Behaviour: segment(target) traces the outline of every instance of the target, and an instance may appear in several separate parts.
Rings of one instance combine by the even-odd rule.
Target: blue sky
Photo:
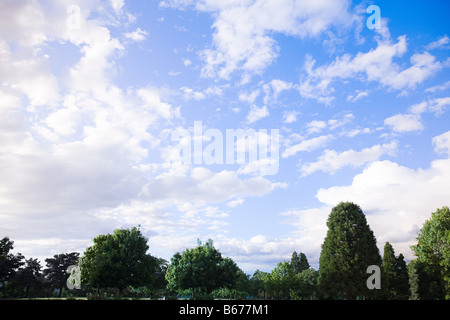
[[[57,253],[86,250],[95,236],[138,225],[149,240],[150,253],[168,260],[174,253],[196,245],[196,241],[211,238],[222,253],[234,259],[247,273],[257,269],[269,271],[295,251],[304,252],[316,269],[330,209],[341,201],[353,201],[361,206],[381,248],[387,240],[408,259],[413,259],[409,246],[414,243],[419,228],[435,209],[449,204],[450,188],[450,77],[448,5],[445,1],[362,1],[332,0],[314,1],[236,0],[87,1],[3,1],[0,5],[0,234],[15,240],[15,250],[42,260]],[[203,152],[208,145],[225,154],[226,130],[243,130],[249,147],[245,163],[196,163],[183,160],[182,147],[203,140]],[[368,29],[366,22],[372,14],[365,11],[371,4],[380,7],[380,28]],[[249,159],[249,153],[267,146],[278,157]],[[207,132],[221,133],[223,145],[214,144]],[[278,133],[278,148],[267,139],[272,131]],[[203,136],[195,138],[195,123],[201,123]],[[188,133],[185,140],[173,140],[175,132]]]

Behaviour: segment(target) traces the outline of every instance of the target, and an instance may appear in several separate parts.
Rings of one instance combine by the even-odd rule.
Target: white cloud
[[[309,152],[321,147],[324,147],[331,139],[332,141],[332,137],[328,135],[322,135],[324,136],[315,137],[310,139],[304,140],[297,144],[293,145],[289,147],[283,152],[282,157],[285,158],[292,156],[299,152],[303,152],[305,151]]]
[[[231,257],[234,261],[238,261],[241,268],[246,272],[253,272],[258,269],[262,271],[269,272],[281,261],[286,260],[290,260],[293,250],[298,251],[301,247],[301,251],[306,254],[310,263],[313,262],[317,271],[318,267],[317,261],[319,257],[315,247],[320,247],[320,243],[313,243],[309,237],[302,237],[294,236],[280,239],[278,238],[270,238],[260,234],[251,236],[247,239],[227,238],[220,239],[214,243],[222,254]]]
[[[249,93],[243,92],[239,94],[239,99],[240,101],[249,102],[247,103],[253,104],[255,100],[259,95],[260,94],[260,90],[257,89]]]
[[[211,86],[201,91],[197,91],[192,88],[185,86],[184,86],[179,89],[183,92],[183,98],[186,100],[193,100],[200,101],[212,96],[221,96],[223,95],[223,91],[221,87],[215,86]]]
[[[443,68],[443,64],[439,61],[435,61],[435,57],[427,52],[423,53],[417,53],[411,56],[410,60],[411,66],[404,69],[393,61],[394,58],[403,56],[407,50],[406,36],[402,36],[397,39],[397,43],[383,42],[379,42],[377,48],[366,53],[359,52],[354,56],[347,54],[338,57],[331,64],[321,66],[314,68],[316,61],[310,56],[308,56],[304,65],[306,76],[300,83],[299,90],[302,95],[307,98],[313,98],[323,103],[328,104],[334,99],[333,94],[335,90],[330,84],[339,79],[352,79],[359,76],[364,76],[367,82],[375,81],[391,89],[400,90],[404,90],[414,88],[428,78]],[[357,97],[348,97],[350,102]]]
[[[192,61],[189,59],[183,59],[183,62],[184,66],[188,67],[188,66],[192,65]]]
[[[327,123],[325,121],[319,120],[314,120],[306,124],[308,129],[307,132],[308,134],[317,133],[321,131],[325,128],[327,127]]]
[[[241,180],[236,172],[224,170],[217,173],[205,168],[197,167],[185,173],[173,175],[168,172],[160,174],[156,178],[149,181],[143,190],[142,195],[150,201],[166,201],[169,205],[196,202],[200,203],[223,202],[235,198],[249,196],[260,196],[268,193],[281,185],[273,183],[266,179],[261,177],[255,177],[244,180]]]
[[[440,115],[444,113],[446,107],[450,106],[450,97],[445,97],[443,98],[436,98],[429,101],[429,105],[428,106],[429,110],[433,112],[437,115]]]
[[[432,112],[437,116],[441,115],[446,111],[446,107],[450,106],[450,97],[441,97],[443,98],[438,98],[430,99],[426,101],[423,101],[417,104],[412,105],[410,108],[410,112],[419,115],[425,112]]]
[[[356,95],[349,95],[347,98],[347,102],[355,102],[363,98],[368,96],[368,90],[363,91],[359,91],[357,90],[355,94]]]
[[[113,38],[105,24],[118,22],[110,15],[113,9],[122,12],[123,1],[112,2],[113,7],[99,13],[99,18],[89,19],[89,5],[96,6],[98,2],[81,2],[79,28],[68,28],[66,23],[68,3],[61,1],[53,5],[51,14],[43,12],[37,1],[2,3],[0,11],[0,43],[0,109],[0,175],[9,182],[0,186],[1,221],[0,231],[28,247],[19,249],[35,257],[45,250],[45,258],[50,254],[84,249],[87,241],[102,232],[109,232],[128,219],[103,216],[99,219],[101,210],[110,211],[137,198],[155,167],[153,156],[160,141],[149,132],[180,116],[179,109],[164,101],[160,90],[152,87],[119,89],[114,83],[116,68],[114,57],[124,48],[118,39]],[[74,59],[52,64],[54,43],[72,50]],[[64,71],[57,77],[53,74],[55,66]]]
[[[252,105],[246,119],[248,124],[254,123],[255,122],[259,120],[268,116],[269,116],[269,112],[267,106],[262,106],[264,107],[259,108],[255,105]]]
[[[446,132],[433,138],[432,141],[434,149],[435,152],[439,154],[446,154],[450,156],[450,130]]]
[[[198,101],[206,98],[206,95],[202,92],[198,91],[194,91],[194,89],[184,86],[185,87],[181,87],[180,89],[183,93],[185,99],[188,100],[193,99]]]
[[[297,111],[285,111],[287,112],[283,112],[283,122],[288,124],[293,123],[297,121],[297,117],[301,114]]]
[[[394,131],[398,132],[402,132],[419,131],[424,129],[424,128],[421,122],[420,116],[413,114],[398,114],[385,119],[384,124],[390,126]]]
[[[384,124],[391,127],[393,131],[400,132],[405,132],[420,131],[424,129],[422,122],[421,115],[426,112],[433,112],[437,117],[445,112],[447,106],[450,106],[450,97],[444,97],[442,98],[436,98],[427,100],[410,106],[409,111],[411,113],[403,114],[398,114],[385,119]]]
[[[151,111],[157,115],[165,119],[170,119],[180,117],[179,108],[175,108],[168,103],[162,101],[157,89],[155,88],[142,88],[137,91],[138,98],[139,96],[144,103],[144,107]]]
[[[120,12],[124,5],[124,0],[111,0],[111,4],[114,10],[114,11],[119,12]]]
[[[139,28],[138,27],[135,31],[128,33],[125,34],[125,37],[128,39],[138,42],[145,40],[148,34],[148,32]]]
[[[273,79],[268,83],[263,85],[263,89],[265,93],[264,102],[266,104],[272,101],[276,101],[280,93],[283,91],[291,89],[294,87],[293,84],[282,80],[277,79]]]
[[[301,249],[307,256],[309,261],[314,267],[318,268],[321,247],[327,232],[326,222],[332,208],[342,201],[351,201],[360,205],[377,240],[378,247],[381,254],[386,240],[394,246],[397,255],[401,253],[409,260],[414,258],[410,246],[416,243],[417,233],[424,223],[436,209],[448,204],[448,191],[450,187],[450,159],[432,161],[430,168],[423,169],[411,169],[390,161],[376,161],[371,163],[359,174],[354,177],[352,183],[346,186],[338,186],[318,189],[316,196],[320,203],[320,207],[305,209],[289,209],[278,214],[286,218],[283,222],[296,228],[291,237],[279,239],[272,239],[262,235],[255,235],[246,240],[224,238],[217,242],[222,252],[227,253],[245,269],[270,271],[278,262],[289,259],[293,251]]]
[[[41,44],[48,39],[47,31],[49,30],[48,17],[46,17],[41,7],[37,1],[30,1],[26,2],[20,1],[9,2],[3,1],[0,5],[0,39],[7,41],[13,41],[22,46],[28,46],[33,47]]]
[[[431,87],[426,89],[425,92],[431,92],[433,93],[439,91],[444,91],[450,88],[450,81],[448,81],[444,83],[444,84]]]
[[[360,205],[367,217],[368,223],[374,231],[381,251],[386,240],[393,244],[397,254],[403,253],[407,259],[412,259],[413,257],[409,246],[416,243],[417,232],[436,209],[448,204],[448,191],[450,187],[450,159],[433,161],[430,167],[425,169],[411,169],[390,161],[377,161],[369,165],[362,173],[355,176],[351,185],[345,186],[337,186],[326,189],[320,189],[317,193],[317,197],[320,202],[330,207],[334,206],[341,201],[352,201]]]
[[[227,203],[228,206],[232,208],[236,207],[237,206],[242,205],[244,203],[244,199],[242,198],[238,198],[240,199],[233,200]]]
[[[433,50],[433,49],[445,47],[446,44],[447,46],[450,42],[450,38],[446,35],[436,41],[429,43],[426,47],[427,50]]]
[[[373,161],[378,160],[381,156],[386,154],[391,155],[395,153],[397,149],[397,142],[393,142],[389,144],[377,145],[367,148],[360,151],[350,150],[339,152],[332,150],[325,150],[316,162],[303,164],[300,169],[304,176],[309,175],[317,171],[321,171],[333,174],[338,170],[346,166],[359,167]]]
[[[213,37],[213,49],[205,49],[202,53],[202,57],[206,64],[201,71],[205,77],[216,77],[228,79],[234,70],[242,70],[244,79],[253,74],[263,71],[278,56],[278,46],[270,35],[275,32],[305,38],[319,35],[333,26],[341,28],[349,28],[359,20],[357,16],[349,12],[349,1],[331,1],[327,0],[313,3],[306,1],[271,0],[267,1],[260,0],[252,1],[215,1],[205,0],[199,2],[187,1],[161,1],[161,6],[185,9],[193,4],[197,10],[213,13],[215,20],[213,26],[215,30]]]
[[[11,48],[6,41],[0,39],[0,82],[4,87],[8,87],[20,94],[24,94],[28,99],[31,106],[55,105],[60,98],[59,87],[56,77],[52,74],[46,57],[42,56],[34,56],[31,52],[22,57],[16,56],[11,52]]]

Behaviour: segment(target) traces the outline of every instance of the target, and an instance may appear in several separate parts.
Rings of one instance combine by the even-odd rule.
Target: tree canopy
[[[197,246],[174,254],[169,264],[166,260],[154,257],[148,253],[148,239],[144,237],[139,228],[117,229],[112,234],[100,235],[93,239],[93,245],[87,248],[80,259],[78,252],[57,254],[45,260],[47,267],[43,271],[38,259],[26,258],[20,253],[13,254],[14,242],[7,237],[0,240],[0,298],[19,297],[31,297],[82,294],[96,299],[120,293],[143,295],[152,297],[166,295],[189,296],[194,299],[215,297],[233,299],[251,297],[255,298],[288,299],[409,299],[413,300],[450,299],[449,287],[450,277],[450,211],[448,207],[437,209],[424,223],[417,236],[417,244],[411,247],[417,258],[407,263],[402,253],[396,256],[392,243],[385,242],[382,260],[377,247],[375,237],[360,206],[350,202],[341,202],[331,210],[327,222],[328,229],[322,245],[318,271],[311,268],[305,253],[294,250],[289,260],[280,261],[270,272],[256,270],[252,276],[245,274],[231,258],[225,257],[216,249],[212,240],[202,243],[198,241]],[[66,270],[77,263],[81,270],[82,287],[75,292],[65,289],[69,275]],[[381,288],[370,285],[372,280],[378,278],[367,275],[373,270],[381,270]]]
[[[86,249],[84,254],[80,261],[82,282],[96,288],[100,288],[115,287],[121,290],[129,286],[137,287],[146,285],[151,282],[156,266],[156,259],[147,253],[148,247],[147,240],[138,228],[134,227],[131,229],[116,229],[113,234],[100,235],[94,239],[94,245]]]
[[[19,253],[13,254],[9,251],[12,251],[14,247],[14,241],[10,240],[9,237],[5,237],[0,240],[0,284],[4,284],[7,281],[15,276],[18,269],[20,267],[26,262],[22,261],[25,259],[23,255]]]
[[[410,295],[409,283],[409,279],[407,267],[403,254],[399,254],[398,258],[395,255],[394,249],[390,243],[386,242],[384,247],[384,251],[382,263],[382,290],[384,298],[390,300],[401,300],[408,299]]]
[[[197,248],[187,249],[181,253],[177,253],[171,258],[171,262],[166,274],[166,278],[170,289],[175,291],[190,290],[194,298],[197,292],[204,295],[210,294],[213,290],[221,288],[229,288],[234,285],[240,274],[240,270],[234,261],[229,258],[223,258],[220,252],[214,246],[212,240],[208,240],[205,244],[198,243]]]
[[[328,230],[322,246],[319,263],[320,263],[318,283],[321,291],[325,298],[338,298],[355,299],[358,297],[367,297],[372,294],[366,285],[367,275],[366,270],[371,265],[375,265],[380,266],[381,260],[375,237],[367,222],[364,214],[359,206],[350,202],[341,202],[332,209],[327,221]]]
[[[422,298],[428,292],[432,292],[431,296],[450,299],[450,209],[447,207],[443,207],[433,212],[430,219],[425,222],[418,235],[417,240],[417,244],[411,247],[417,257],[417,261],[411,266],[415,269],[411,271],[420,282],[414,286],[420,285],[421,288],[416,290],[422,292]]]
[[[56,254],[51,258],[45,259],[47,267],[43,273],[47,280],[49,284],[56,288],[59,288],[59,293],[61,297],[62,292],[66,285],[67,277],[68,277],[67,270],[69,266],[78,264],[79,254],[78,252],[68,253]]]

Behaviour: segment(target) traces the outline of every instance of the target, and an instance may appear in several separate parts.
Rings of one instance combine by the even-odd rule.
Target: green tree
[[[404,300],[409,298],[410,294],[409,289],[409,279],[407,267],[402,254],[395,258],[395,253],[392,246],[389,242],[385,242],[384,251],[382,263],[382,290],[384,298],[391,300],[396,300],[400,299]]]
[[[268,273],[258,270],[256,270],[253,275],[250,279],[250,294],[254,296],[255,297],[262,297],[264,300],[266,297],[266,288],[265,284],[264,279],[267,274]]]
[[[154,276],[155,268],[155,258],[146,253],[148,249],[147,240],[138,228],[134,227],[131,229],[116,229],[113,234],[100,235],[93,240],[94,245],[86,249],[84,254],[80,261],[82,283],[87,284],[95,288],[117,288],[121,291],[129,286],[136,287],[146,286],[150,281],[150,278]]]
[[[14,249],[14,241],[10,240],[9,237],[5,237],[0,240],[0,288],[3,288],[5,283],[6,282],[14,277],[21,266],[24,265],[24,257],[21,253],[14,254],[10,252]]]
[[[39,287],[41,286],[43,278],[41,272],[42,267],[37,259],[30,258],[25,261],[25,266],[18,271],[13,280],[12,286],[16,288],[16,292],[20,292],[24,289],[24,293],[25,297],[29,297],[30,291],[31,288],[35,288],[35,291],[39,291]]]
[[[317,284],[318,272],[312,268],[308,268],[310,269],[304,270],[300,273],[294,275],[294,281],[293,279],[294,284],[290,291],[290,298],[297,300],[309,300],[316,299],[317,295]]]
[[[325,298],[337,299],[342,298],[351,299],[371,297],[377,293],[367,289],[366,282],[368,276],[366,272],[369,265],[381,265],[381,258],[376,243],[375,237],[367,222],[364,214],[359,206],[350,202],[341,202],[332,209],[327,221],[328,230],[322,247],[319,262],[320,263],[318,282],[321,292]]]
[[[294,274],[290,262],[286,261],[278,263],[276,267],[270,273],[266,275],[265,280],[269,295],[273,298],[278,299],[290,299],[290,290],[294,285]]]
[[[439,273],[436,273],[434,269],[427,264],[417,259],[409,262],[408,266],[410,286],[411,291],[410,300],[440,300],[445,299],[445,295],[442,277]]]
[[[232,288],[238,278],[240,270],[231,258],[223,258],[220,252],[214,246],[212,240],[208,240],[203,246],[199,240],[197,248],[187,249],[181,253],[177,252],[172,258],[166,273],[166,279],[168,282],[168,289],[178,292],[185,290],[191,290],[193,300],[199,295],[207,295],[211,294],[213,290],[221,288]]]
[[[293,270],[293,273],[296,274],[300,273],[305,270],[308,270],[310,267],[309,263],[305,254],[301,252],[298,255],[296,251],[294,251],[291,258],[291,266]]]
[[[148,278],[148,282],[146,285],[147,291],[149,291],[150,295],[151,298],[156,291],[165,289],[167,285],[167,280],[165,279],[165,275],[168,267],[168,263],[169,262],[164,259],[160,258],[154,258],[155,260],[155,267],[154,276]]]
[[[389,300],[394,298],[395,294],[395,283],[394,285],[396,274],[396,259],[393,247],[389,242],[385,242],[382,264],[382,288],[384,297]]]
[[[42,272],[46,280],[53,288],[57,288],[59,291],[59,296],[61,296],[64,288],[66,287],[66,282],[69,276],[67,270],[69,266],[78,264],[79,254],[78,252],[74,252],[68,253],[57,254],[50,258],[45,259],[46,264],[47,268]]]
[[[396,294],[396,299],[405,300],[407,300],[410,296],[410,290],[409,279],[408,268],[406,262],[405,262],[403,254],[400,253],[396,260],[396,267],[397,273],[395,282]]]
[[[417,244],[412,247],[418,261],[423,264],[418,267],[419,275],[428,279],[430,287],[428,291],[433,291],[437,299],[442,298],[442,294],[448,299],[450,299],[450,209],[446,206],[433,212],[431,218],[425,222],[417,237]]]
[[[409,282],[411,294],[410,295],[410,300],[420,300],[421,293],[420,292],[419,269],[419,265],[420,263],[415,260],[411,260],[413,261],[410,261],[407,267],[408,267]]]

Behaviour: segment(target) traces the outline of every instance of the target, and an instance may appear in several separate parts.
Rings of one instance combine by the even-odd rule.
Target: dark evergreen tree
[[[410,296],[410,290],[408,270],[406,262],[405,262],[403,254],[400,253],[396,260],[396,270],[397,272],[395,281],[396,295],[396,299],[404,300],[408,300]]]
[[[401,254],[397,257],[395,257],[395,253],[392,245],[387,241],[384,248],[382,275],[382,286],[383,298],[391,300],[404,300],[409,299],[410,293],[409,279],[407,267],[404,258],[403,254]]]
[[[264,299],[266,298],[266,289],[264,281],[265,276],[266,277],[267,273],[259,270],[256,270],[253,275],[250,279],[250,286],[251,290],[250,294],[254,296],[255,297],[260,297]]]
[[[30,258],[25,261],[25,266],[19,270],[15,276],[12,281],[11,286],[16,288],[17,296],[23,296],[27,298],[30,297],[30,291],[34,289],[35,292],[39,292],[43,279],[41,271],[42,267],[37,259]]]
[[[416,260],[411,260],[413,261],[410,261],[407,267],[408,267],[409,284],[410,288],[410,295],[409,299],[412,300],[420,300],[420,295],[419,274],[419,267]]]
[[[310,267],[309,263],[305,254],[301,252],[298,255],[296,251],[294,251],[291,258],[291,267],[294,274],[296,274],[300,273],[305,270],[308,270]]]
[[[43,272],[45,278],[47,282],[50,286],[59,290],[59,296],[61,296],[64,288],[66,287],[66,282],[69,276],[67,272],[68,267],[72,265],[77,265],[79,257],[79,252],[74,252],[70,253],[55,254],[53,258],[49,258],[45,259],[46,264],[47,268]]]
[[[394,299],[395,295],[395,280],[397,272],[396,267],[396,260],[394,250],[392,246],[389,242],[385,242],[382,264],[382,287],[381,285],[383,296],[384,298],[389,300]]]
[[[438,270],[426,263],[418,259],[417,260],[413,260],[408,264],[409,278],[410,288],[411,292],[410,299],[413,300],[441,300],[445,299],[444,283],[441,275]]]
[[[372,290],[368,289],[366,283],[368,277],[367,268],[371,265],[381,266],[381,258],[376,243],[375,237],[367,222],[364,214],[359,206],[350,202],[342,202],[332,209],[327,221],[328,230],[321,251],[319,263],[320,264],[318,282],[319,288],[324,298],[335,299],[346,298],[346,299],[367,298],[377,295],[376,289]]]
[[[14,241],[10,240],[8,237],[4,237],[4,238],[0,240],[0,287],[4,286],[5,282],[13,278],[16,274],[20,267],[25,263],[24,261],[25,259],[23,255],[19,253],[15,254],[9,253],[14,247]]]

